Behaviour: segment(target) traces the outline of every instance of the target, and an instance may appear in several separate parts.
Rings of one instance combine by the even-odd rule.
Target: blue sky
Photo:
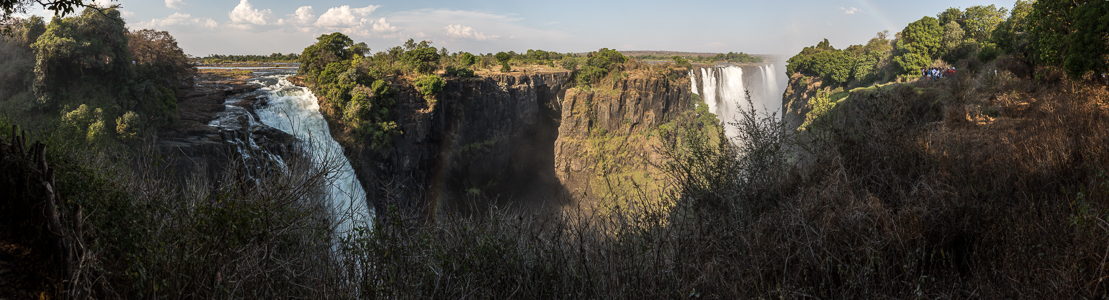
[[[130,29],[151,28],[170,32],[188,54],[200,56],[211,54],[259,54],[299,52],[321,34],[338,31],[346,33],[356,41],[365,42],[376,52],[402,43],[409,38],[433,41],[433,46],[444,47],[451,51],[488,52],[535,49],[563,52],[585,52],[605,47],[623,50],[661,50],[793,55],[802,48],[827,38],[838,48],[865,42],[884,29],[892,34],[924,16],[933,16],[947,8],[990,4],[1010,8],[1014,1],[887,1],[865,0],[826,1],[807,0],[785,1],[717,1],[681,2],[648,0],[642,1],[503,1],[499,0],[455,1],[408,0],[404,1],[296,0],[93,0],[98,3],[119,4]],[[41,10],[32,14],[51,15]]]

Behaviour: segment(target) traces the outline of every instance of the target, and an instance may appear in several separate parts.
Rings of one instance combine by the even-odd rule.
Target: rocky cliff
[[[582,199],[596,200],[599,176],[616,175],[639,180],[658,179],[649,162],[662,160],[653,150],[659,144],[657,135],[652,135],[659,126],[691,109],[688,79],[674,79],[683,76],[631,76],[601,88],[577,88],[572,86],[572,73],[567,71],[532,73],[497,73],[475,78],[451,78],[433,103],[425,100],[411,84],[395,84],[397,105],[389,112],[402,130],[388,149],[374,149],[353,139],[326,103],[320,104],[331,125],[332,133],[343,145],[374,207],[380,210],[395,205],[433,213],[438,210],[459,211],[482,210],[493,198],[493,203],[532,209],[555,209]]]

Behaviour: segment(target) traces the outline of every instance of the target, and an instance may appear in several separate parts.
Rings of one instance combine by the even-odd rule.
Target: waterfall
[[[268,100],[268,106],[256,109],[259,121],[267,125],[291,134],[304,143],[306,153],[310,154],[313,163],[318,165],[327,163],[338,164],[337,172],[329,175],[332,181],[327,193],[327,197],[332,209],[337,237],[347,235],[357,226],[372,226],[372,211],[368,206],[365,192],[356,177],[352,166],[343,154],[343,149],[331,136],[326,122],[319,110],[317,99],[307,88],[296,86],[285,79],[292,74],[273,74],[260,77],[259,82],[263,87],[259,90]]]
[[[777,73],[774,64],[749,65],[741,66],[729,64],[723,64],[714,66],[700,68],[700,77],[691,69],[690,74],[692,92],[701,96],[710,111],[715,114],[720,121],[731,123],[741,116],[741,111],[749,109],[745,96],[749,93],[756,110],[768,110],[772,112],[781,106],[781,98],[784,91],[784,86],[779,85],[779,76],[785,76]],[[726,136],[737,137],[736,127],[726,124]]]

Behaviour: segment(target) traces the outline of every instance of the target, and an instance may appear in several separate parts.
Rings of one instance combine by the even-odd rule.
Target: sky
[[[845,0],[722,1],[708,0],[695,2],[643,0],[639,1],[574,0],[552,1],[453,0],[449,1],[412,0],[394,1],[300,0],[93,0],[100,4],[118,4],[126,22],[132,30],[148,28],[167,31],[176,38],[180,47],[189,55],[299,53],[322,33],[343,32],[357,42],[366,42],[374,53],[400,44],[409,39],[432,41],[432,46],[475,53],[535,49],[562,52],[585,52],[605,48],[624,50],[654,50],[791,55],[826,38],[837,48],[864,43],[883,30],[889,30],[891,35],[924,16],[934,16],[946,8],[993,4],[1011,9],[1014,1],[952,0],[909,1]],[[53,13],[39,9],[28,13],[50,17]]]

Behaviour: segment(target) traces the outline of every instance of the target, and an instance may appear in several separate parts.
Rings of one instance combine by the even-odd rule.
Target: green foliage
[[[512,57],[509,54],[502,51],[503,52],[498,52],[494,57],[499,63],[504,64],[508,62]]]
[[[1008,19],[1000,23],[990,35],[990,42],[996,45],[999,51],[1005,53],[1019,53],[1026,57],[1030,42],[1028,32],[1028,16],[1032,10],[1032,1],[1018,0],[1014,5],[1012,12]]]
[[[507,61],[503,61],[505,62],[501,62],[501,65],[500,72],[509,72],[512,70],[511,67]]]
[[[103,109],[99,108],[92,109],[91,107],[85,104],[81,104],[78,108],[63,115],[62,120],[64,125],[72,135],[72,139],[83,140],[89,144],[96,144],[105,141],[109,136],[109,132],[106,127]]]
[[[116,119],[116,133],[120,139],[126,142],[134,141],[138,136],[138,129],[142,127],[140,117],[132,111],[128,111],[120,117]]]
[[[163,31],[143,30],[129,32],[115,8],[99,9],[88,8],[78,16],[66,18],[55,17],[49,25],[43,25],[40,17],[17,22],[22,26],[12,34],[34,54],[35,64],[29,84],[36,100],[29,108],[34,108],[33,114],[43,114],[44,123],[57,122],[64,117],[63,107],[77,107],[83,104],[100,109],[103,130],[92,136],[95,141],[110,141],[117,133],[110,124],[129,111],[145,121],[142,127],[131,127],[128,136],[140,134],[141,130],[154,129],[177,120],[175,88],[191,84],[195,70],[172,36]],[[94,122],[81,126],[84,133]]]
[[[460,62],[463,67],[469,67],[473,65],[477,62],[477,57],[472,54],[468,52],[465,52],[460,55],[459,54]]]
[[[451,76],[466,78],[471,77],[476,77],[474,71],[466,67],[462,67],[448,66],[445,70],[446,75]]]
[[[678,55],[675,55],[671,57],[671,58],[676,66],[684,68],[692,68],[692,63],[688,60]]]
[[[896,46],[897,50],[902,54],[909,53],[915,53],[928,58],[934,57],[941,48],[944,34],[943,29],[935,18],[927,16],[919,20],[909,24],[901,33],[901,37]]]
[[[63,19],[55,17],[47,27],[45,31],[31,46],[36,52],[35,82],[33,88],[41,103],[48,109],[53,109],[59,106],[59,97],[65,97],[65,87],[83,78],[94,77],[117,79],[132,78],[127,36],[127,30],[124,24],[119,21],[119,12],[114,9],[108,9],[103,13],[94,9],[86,9],[81,16]],[[115,91],[128,91],[123,82],[116,82]],[[121,104],[125,109],[132,107],[134,103],[125,101]],[[120,97],[125,100],[131,97]]]
[[[1080,79],[1090,71],[1096,76],[1109,71],[1109,1],[1090,1],[1074,9],[1074,17],[1075,21],[1073,27],[1074,32],[1068,35],[1066,41],[1070,45],[1063,65],[1070,77],[1074,79]]]
[[[984,42],[981,47],[977,55],[978,61],[985,63],[993,60],[997,58],[1001,53],[1001,49],[996,45],[990,42]]]
[[[990,38],[991,34],[1000,23],[1005,20],[1009,13],[1007,9],[1003,7],[996,7],[992,4],[987,6],[980,5],[968,7],[963,14],[961,22],[967,36],[977,41],[984,41]]]
[[[329,64],[344,60],[349,59],[352,52],[350,48],[354,45],[353,41],[347,36],[338,32],[322,35],[317,38],[317,43],[305,48],[300,56],[301,65],[298,71],[299,74],[305,74],[314,77],[320,71],[324,70]]]
[[[445,87],[445,82],[442,78],[437,75],[426,75],[419,78],[415,83],[416,88],[427,98],[429,97],[433,97],[443,90],[444,85]]]
[[[406,64],[415,70],[418,74],[427,74],[437,69],[437,65],[440,60],[440,56],[437,52],[436,48],[428,46],[422,47],[417,46],[417,48],[405,52],[403,60],[405,64]]]
[[[1031,37],[1031,46],[1034,52],[1034,59],[1041,63],[1058,66],[1062,64],[1066,57],[1067,49],[1067,35],[1071,33],[1073,1],[1065,0],[1039,0],[1032,3],[1032,9],[1027,18],[1028,30]]]
[[[814,47],[807,47],[800,53],[790,58],[787,63],[787,74],[798,72],[806,75],[822,77],[827,84],[835,85],[839,85],[847,83],[856,69],[855,59],[846,51],[842,50],[838,50],[831,46],[827,39],[826,39]],[[862,60],[866,61],[870,58],[862,57]],[[868,68],[863,66],[868,72],[872,65]],[[857,47],[858,51],[862,51],[861,47]],[[873,64],[877,64],[876,60]]]

